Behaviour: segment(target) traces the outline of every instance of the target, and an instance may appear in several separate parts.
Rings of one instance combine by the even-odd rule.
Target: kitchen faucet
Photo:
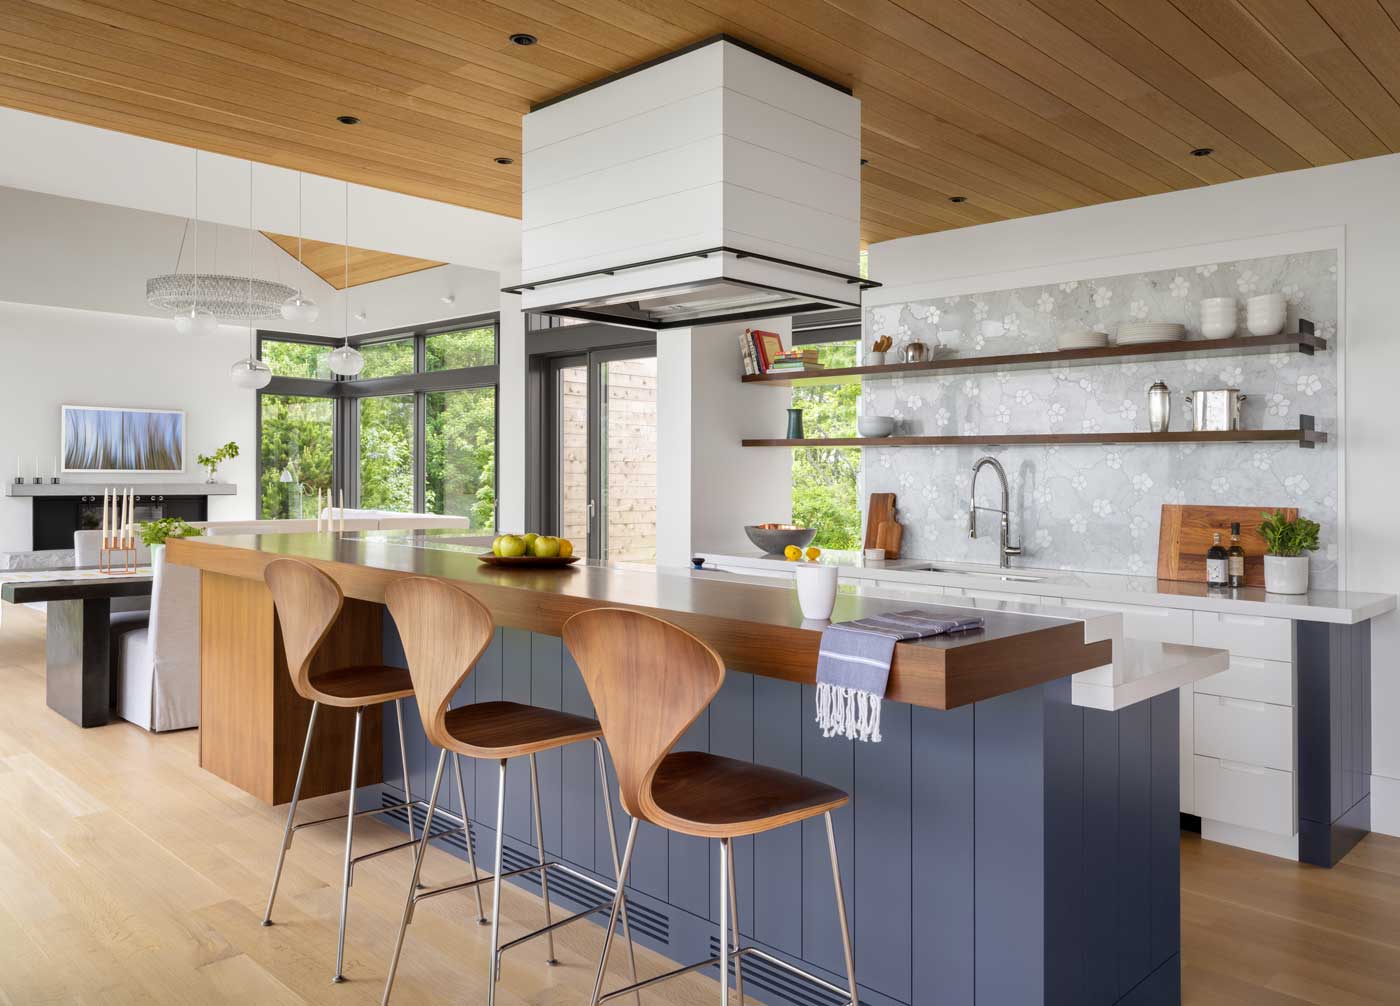
[[[969,536],[975,539],[977,535],[977,510],[987,510],[1000,513],[999,564],[1001,568],[1009,568],[1009,556],[1022,554],[1022,547],[1009,545],[1009,492],[1008,481],[1003,467],[995,457],[983,456],[974,465],[970,496],[969,519]],[[991,466],[999,479],[1001,490],[1001,509],[978,506],[976,502],[976,487],[978,474],[984,466]]]

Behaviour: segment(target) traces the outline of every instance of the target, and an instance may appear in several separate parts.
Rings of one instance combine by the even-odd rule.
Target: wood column
[[[291,800],[312,705],[293,691],[270,590],[260,581],[205,571],[201,575],[201,767],[271,805]],[[380,664],[383,610],[380,605],[349,598],[314,662],[317,668]],[[323,707],[301,796],[308,797],[344,791],[349,782],[354,710]],[[370,785],[382,781],[383,746],[382,717],[368,714],[364,720],[359,785]]]

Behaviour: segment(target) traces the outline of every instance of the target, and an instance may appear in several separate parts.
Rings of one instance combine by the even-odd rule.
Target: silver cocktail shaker
[[[1148,417],[1150,433],[1165,433],[1169,429],[1171,406],[1169,388],[1164,382],[1157,381],[1148,389]]]

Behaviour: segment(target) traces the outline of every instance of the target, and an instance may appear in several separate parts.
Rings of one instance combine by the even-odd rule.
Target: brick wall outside
[[[657,442],[656,435],[656,360],[646,359],[607,362],[603,425],[606,431],[604,493],[608,521],[606,558],[647,561],[655,559]],[[577,551],[583,551],[587,525],[587,390],[585,370],[580,367],[561,371],[561,485],[563,498],[561,534],[575,542]]]

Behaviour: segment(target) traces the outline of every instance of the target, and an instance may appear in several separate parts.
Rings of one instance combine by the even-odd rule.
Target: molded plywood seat
[[[457,743],[454,749],[473,757],[497,759],[531,754],[568,744],[600,737],[603,731],[596,720],[559,711],[507,701],[492,701],[449,709],[444,716],[444,729]]]
[[[357,861],[416,844],[412,808],[417,803],[411,793],[401,702],[414,694],[409,670],[376,664],[331,667],[315,666],[316,657],[336,623],[345,603],[340,586],[323,571],[301,560],[279,559],[266,566],[263,577],[272,595],[294,690],[312,705],[300,764],[262,925],[269,925],[284,864],[294,833],[301,828],[345,819],[346,823],[338,946],[334,981],[343,982],[344,946],[352,870]],[[356,709],[347,813],[297,824],[295,818],[307,765],[312,752],[318,710],[322,705]],[[355,811],[364,710],[390,702],[395,704],[405,801],[367,811]],[[410,840],[357,857],[352,855],[355,818],[368,814],[380,814],[407,809]],[[460,827],[430,835],[430,827],[424,827],[424,840],[463,830],[470,854],[472,841],[464,803]]]
[[[582,673],[617,768],[621,800],[632,821],[621,864],[619,892],[629,873],[640,820],[683,834],[720,840],[718,956],[604,993],[602,988],[623,894],[616,897],[596,976],[591,1006],[595,1006],[683,974],[718,967],[721,1006],[729,1005],[730,960],[739,1004],[744,1004],[742,959],[749,954],[802,977],[837,997],[842,1006],[858,1006],[859,1000],[831,812],[850,802],[844,790],[782,770],[702,752],[670,751],[717,695],[727,674],[723,661],[709,645],[677,626],[650,615],[626,609],[600,608],[575,614],[564,625],[562,638]],[[842,988],[740,941],[732,839],[762,833],[819,816],[824,818],[835,889],[835,902],[843,943],[847,988]]]
[[[382,703],[410,697],[414,694],[408,669],[388,666],[356,666],[310,674],[307,683],[307,697],[326,705],[341,707],[355,707]]]
[[[491,944],[486,1003],[494,1006],[503,952],[544,935],[548,948],[547,964],[555,966],[554,930],[596,913],[614,910],[613,925],[619,920],[614,906],[622,885],[608,886],[594,877],[556,861],[548,861],[545,855],[536,754],[580,742],[591,742],[595,747],[603,815],[607,825],[616,877],[621,875],[608,777],[598,721],[565,712],[508,701],[486,701],[451,708],[451,702],[494,637],[495,628],[490,611],[472,595],[453,583],[415,576],[390,583],[384,596],[404,647],[427,740],[441,749],[424,827],[383,994],[382,1005],[389,1003],[406,933],[418,900],[468,888],[476,893],[479,922],[486,923],[481,904],[481,883],[472,862],[473,879],[433,889],[420,889],[421,866],[434,819],[448,754],[453,754],[460,800],[465,801],[459,756],[490,759],[498,763],[497,804],[494,828],[496,851],[491,922]],[[536,865],[507,870],[503,868],[508,759],[527,756],[530,773]],[[544,926],[501,944],[501,882],[511,876],[537,873],[543,898]],[[551,870],[563,872],[602,895],[603,899],[558,922],[553,920],[550,896]],[[624,908],[621,920],[631,950],[630,928]],[[634,954],[630,969],[635,983],[637,974]]]
[[[701,752],[675,752],[662,759],[652,779],[651,797],[657,823],[673,831],[698,837],[729,838],[756,834],[827,813],[850,802],[846,792],[805,777],[765,766]]]

